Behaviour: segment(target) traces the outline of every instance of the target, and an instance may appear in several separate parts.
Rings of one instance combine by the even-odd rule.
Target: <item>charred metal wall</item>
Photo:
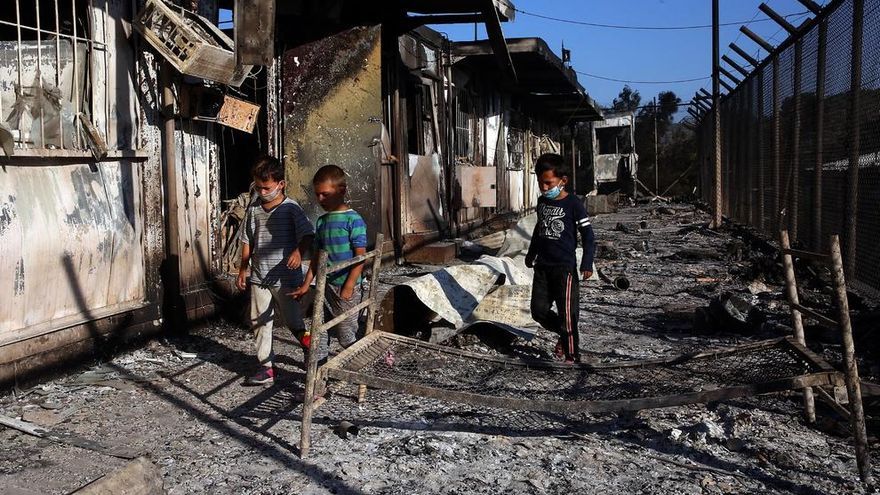
[[[313,197],[312,178],[316,170],[325,164],[338,164],[348,173],[348,195],[351,206],[365,218],[371,239],[381,227],[378,154],[381,141],[382,106],[381,33],[380,27],[358,27],[289,49],[284,54],[282,79],[284,159],[288,194],[303,206],[312,222],[323,212]]]
[[[157,78],[158,61],[134,36],[128,37],[124,26],[132,17],[132,2],[125,0],[93,1],[93,34],[110,48],[95,59],[92,121],[108,142],[109,155],[100,161],[79,150],[17,149],[13,157],[0,159],[0,366],[0,383],[5,383],[84,353],[108,351],[114,344],[132,336],[159,331],[161,322],[160,304],[163,290],[160,269],[165,256],[160,99]],[[209,125],[179,122],[176,135],[179,173],[179,211],[182,291],[191,292],[205,288],[215,263],[213,230],[218,218],[216,144]]]

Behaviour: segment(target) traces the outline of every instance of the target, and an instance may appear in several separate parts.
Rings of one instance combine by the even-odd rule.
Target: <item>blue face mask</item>
[[[558,197],[562,190],[561,184],[556,186],[542,193],[543,196],[548,199],[552,200]]]

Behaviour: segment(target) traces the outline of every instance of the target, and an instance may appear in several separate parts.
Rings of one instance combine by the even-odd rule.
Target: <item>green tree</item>
[[[641,95],[637,90],[633,90],[629,85],[625,85],[618,95],[618,97],[613,100],[611,108],[609,110],[612,112],[634,112],[639,108],[641,101]]]

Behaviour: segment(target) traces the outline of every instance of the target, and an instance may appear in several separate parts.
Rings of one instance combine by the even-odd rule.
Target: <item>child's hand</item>
[[[582,280],[587,280],[591,278],[593,273],[591,270],[587,270],[582,272],[583,278]]]
[[[534,258],[526,257],[525,260],[525,266],[529,268],[533,268],[534,266]]]
[[[236,287],[243,292],[246,288],[247,276],[247,269],[243,268],[239,270],[238,276],[236,282]]]
[[[286,266],[290,269],[298,269],[301,265],[301,256],[298,249],[294,249],[290,256],[288,257]]]
[[[343,300],[348,301],[352,300],[354,288],[352,287],[343,286],[340,292],[340,296]]]
[[[305,284],[291,292],[287,294],[297,300],[301,299],[305,295],[309,292],[309,286]]]
[[[340,291],[340,296],[343,300],[347,301],[351,300],[353,296],[354,288],[352,287],[343,286]]]

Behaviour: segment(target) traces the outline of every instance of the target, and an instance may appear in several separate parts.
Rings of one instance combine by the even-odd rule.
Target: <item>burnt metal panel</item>
[[[313,221],[323,212],[313,196],[312,178],[317,168],[330,163],[340,165],[348,174],[348,195],[351,206],[365,218],[371,238],[381,227],[379,201],[378,156],[381,140],[382,104],[381,81],[381,29],[377,26],[355,28],[285,51],[282,82],[285,164],[288,195],[299,202]]]
[[[275,12],[276,0],[236,0],[234,8],[234,18],[235,57],[238,65],[270,65],[274,58],[274,42],[276,25]]]
[[[145,300],[145,276],[143,234],[142,173],[137,163],[129,161],[114,161],[95,164],[78,164],[47,166],[7,166],[0,173],[0,295],[4,308],[0,315],[0,344],[51,331],[61,322],[70,324],[91,319],[97,314],[105,314],[138,306]]]

